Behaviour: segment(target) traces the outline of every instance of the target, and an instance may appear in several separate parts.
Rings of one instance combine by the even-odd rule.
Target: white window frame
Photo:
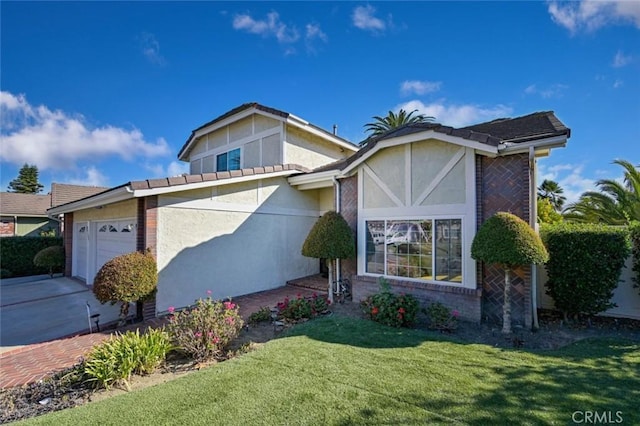
[[[385,274],[378,274],[366,271],[366,259],[367,253],[366,242],[367,222],[376,221],[385,221],[385,231],[387,228],[387,222],[393,221],[396,222],[432,221],[432,227],[431,244],[434,245],[436,240],[435,235],[437,233],[436,226],[436,221],[441,220],[460,220],[461,225],[461,229],[464,229],[466,218],[462,215],[412,216],[370,216],[362,219],[361,222],[365,238],[361,239],[364,243],[359,245],[358,255],[363,261],[358,263],[359,274],[364,276],[385,277],[396,280],[408,281],[460,287],[467,287],[466,283],[470,281],[467,276],[467,258],[465,251],[465,242],[464,235],[460,236],[461,254],[461,273],[462,277],[461,282],[449,281],[444,281],[433,279],[427,280],[420,278],[405,277],[387,274],[387,247],[385,242],[384,259]],[[436,250],[432,245],[432,273],[435,279],[436,267]]]

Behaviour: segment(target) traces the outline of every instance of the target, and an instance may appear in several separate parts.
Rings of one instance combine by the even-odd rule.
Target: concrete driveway
[[[119,304],[113,306],[109,304],[101,305],[95,298],[90,288],[79,282],[65,277],[51,278],[47,276],[39,276],[0,280],[0,353],[25,345],[53,340],[89,330],[87,310],[88,302],[91,314],[100,314],[100,325],[118,320]],[[90,325],[95,329],[95,322]]]

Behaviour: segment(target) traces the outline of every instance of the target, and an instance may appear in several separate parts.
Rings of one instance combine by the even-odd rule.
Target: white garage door
[[[75,238],[73,247],[75,252],[73,257],[74,261],[74,266],[73,275],[81,278],[86,281],[87,280],[89,260],[89,223],[87,222],[75,223],[75,233],[74,231]]]
[[[136,225],[134,220],[122,220],[121,221],[101,222],[96,223],[97,230],[96,235],[96,253],[95,274],[108,261],[117,256],[135,251],[136,249]]]

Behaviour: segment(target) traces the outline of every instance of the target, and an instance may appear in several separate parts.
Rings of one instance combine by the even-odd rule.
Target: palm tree
[[[561,211],[565,201],[566,201],[566,197],[563,196],[564,191],[562,187],[556,182],[552,180],[545,179],[542,183],[538,188],[538,198],[545,199],[549,200],[556,211]]]
[[[577,202],[568,206],[565,210],[565,218],[571,221],[601,223],[613,225],[627,225],[633,221],[640,221],[640,170],[630,162],[618,159],[613,162],[625,168],[623,183],[609,179],[600,180],[595,183],[600,192],[591,191],[583,193]]]
[[[407,114],[407,113],[404,109],[400,109],[397,115],[392,111],[389,111],[387,117],[376,116],[372,117],[375,121],[364,125],[366,132],[370,132],[369,137],[379,136],[389,131],[397,128],[406,124],[431,122],[435,119],[433,117],[422,114],[412,115],[418,112],[417,109]]]

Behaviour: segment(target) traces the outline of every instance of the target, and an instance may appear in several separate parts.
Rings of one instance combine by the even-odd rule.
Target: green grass
[[[640,424],[640,343],[621,340],[597,340],[583,341],[555,352],[531,352],[499,349],[483,345],[467,344],[416,330],[392,329],[367,321],[333,316],[312,321],[296,327],[286,336],[268,343],[262,349],[167,383],[76,408],[32,419],[27,423],[60,425],[103,424],[194,424],[267,425],[434,424],[508,425],[517,424],[569,424],[574,411],[614,412],[620,411],[625,424]]]

